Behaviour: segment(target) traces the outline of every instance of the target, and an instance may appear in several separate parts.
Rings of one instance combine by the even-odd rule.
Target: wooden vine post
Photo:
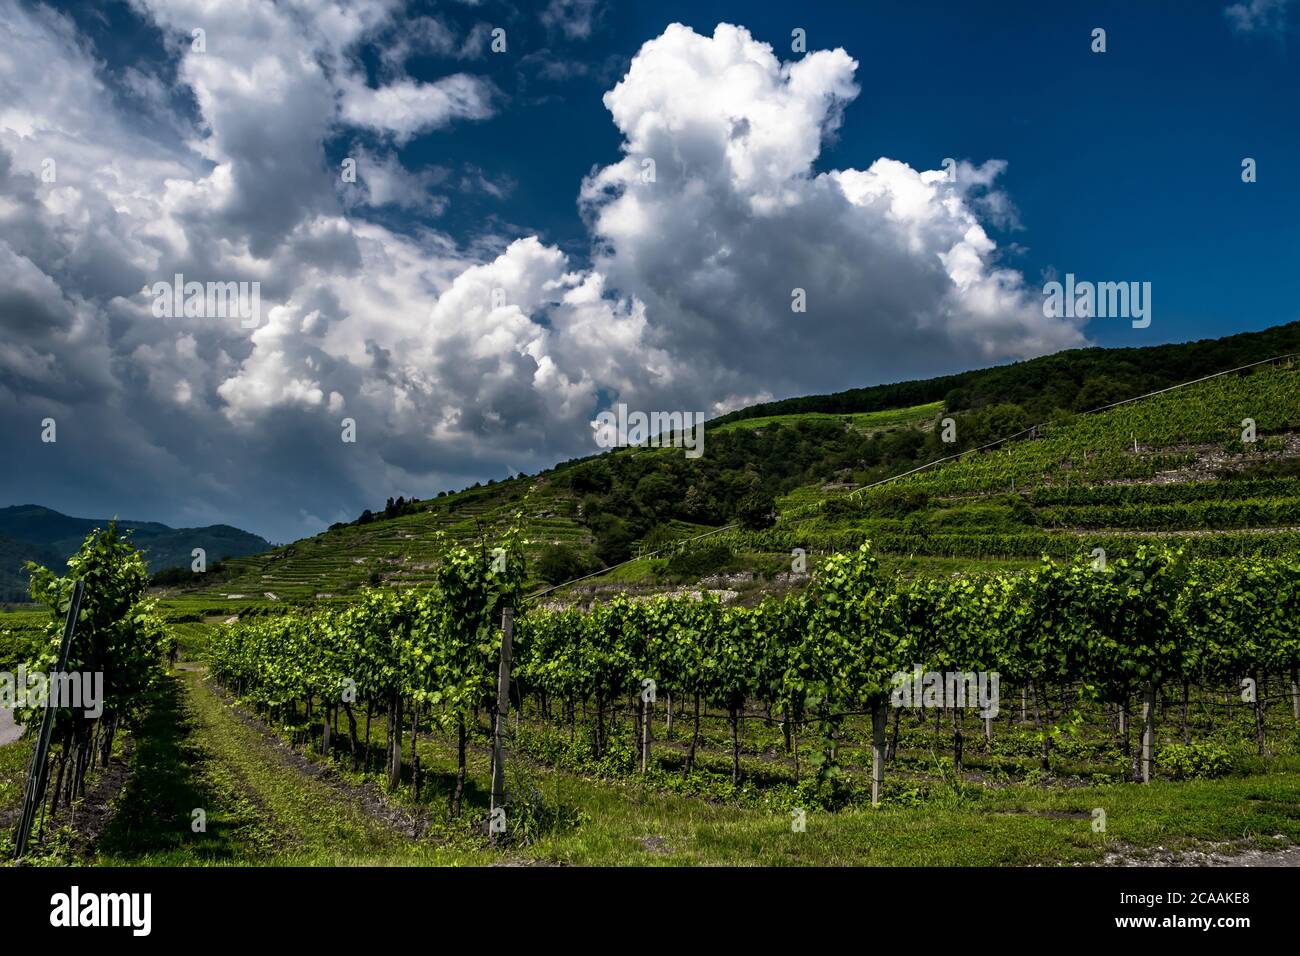
[[[879,806],[883,788],[885,753],[885,737],[887,718],[886,700],[878,700],[875,704],[872,711],[873,738],[872,749],[872,773],[871,796],[873,806]]]
[[[640,772],[645,775],[649,763],[651,748],[651,723],[653,715],[653,703],[649,691],[643,689],[641,694],[642,724],[642,738],[640,742]]]
[[[1155,683],[1149,680],[1144,687],[1142,716],[1143,722],[1141,741],[1141,754],[1140,777],[1142,783],[1150,783],[1153,771],[1155,724]]]
[[[48,774],[48,757],[57,710],[47,698],[42,718],[41,728],[26,780],[24,796],[15,843],[15,859],[21,858],[25,852],[37,809],[43,800]],[[84,578],[75,581],[71,602],[65,620],[56,674],[63,673],[66,669],[72,641],[84,593]]]
[[[507,605],[502,611],[502,636],[494,730],[490,828],[498,818],[498,808],[503,808],[505,800],[504,750],[503,745],[509,701],[509,691],[512,655],[513,608]],[[494,842],[498,834],[495,830],[490,830]]]

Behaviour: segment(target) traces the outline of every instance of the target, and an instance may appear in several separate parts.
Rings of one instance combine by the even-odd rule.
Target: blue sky
[[[423,496],[595,450],[589,422],[613,400],[716,413],[747,402],[995,364],[1075,345],[1139,346],[1258,329],[1300,318],[1297,36],[1300,4],[1282,0],[1117,3],[636,3],[560,0],[529,4],[352,0],[250,1],[242,11],[205,0],[55,6],[0,0],[0,193],[7,201],[0,255],[6,347],[0,351],[0,406],[16,465],[0,482],[0,497],[73,511],[192,524],[226,521],[287,541],[400,493]],[[201,281],[259,280],[262,316],[257,327],[153,314],[142,290],[179,272]],[[1122,318],[1062,323],[1041,315],[1043,282],[1072,272],[1080,280],[1150,282],[1153,321],[1141,330]],[[933,177],[946,156],[961,161],[961,185],[948,187]],[[44,417],[60,421],[57,448],[32,441]],[[659,164],[649,189],[635,177],[647,155]],[[358,443],[338,441],[344,416],[357,422]],[[790,312],[793,288],[807,290],[807,314]],[[1242,158],[1256,159],[1258,182],[1242,183]],[[337,175],[347,158],[358,160],[356,184]],[[1091,52],[1093,28],[1106,30],[1106,53]],[[807,54],[790,49],[793,29],[805,30]],[[492,30],[505,30],[506,51],[491,51]],[[40,177],[47,159],[58,160],[57,182]]]
[[[1286,109],[1300,100],[1300,69],[1294,48],[1300,32],[1300,8],[1263,4],[1253,31],[1234,29],[1222,0],[1146,2],[1002,2],[974,14],[968,3],[897,0],[848,9],[838,2],[764,3],[667,2],[595,5],[589,34],[576,39],[527,15],[535,6],[485,3],[413,3],[406,15],[433,14],[466,33],[477,23],[505,24],[509,56],[485,57],[474,66],[506,93],[500,113],[486,122],[433,131],[403,146],[400,157],[410,169],[468,162],[512,188],[507,196],[468,197],[451,205],[436,224],[467,240],[507,223],[585,257],[590,240],[575,203],[576,187],[594,163],[615,158],[621,140],[600,99],[644,41],[675,21],[707,34],[719,22],[739,23],[788,58],[791,29],[804,28],[810,50],[841,46],[858,61],[859,96],[846,108],[842,130],[821,154],[815,168],[862,167],[880,155],[920,168],[935,168],[943,158],[1008,161],[1001,184],[1019,211],[1020,230],[990,230],[1024,250],[1010,261],[1032,278],[1051,269],[1084,277],[1151,280],[1159,295],[1159,321],[1141,331],[1098,320],[1086,330],[1096,344],[1128,346],[1215,336],[1292,321],[1300,315],[1300,188],[1292,172],[1300,154],[1300,124]],[[135,63],[143,52],[166,68],[155,27],[121,3],[104,5],[108,23],[73,3],[67,7],[109,63]],[[411,75],[433,80],[459,61],[429,53],[410,63]],[[531,56],[540,61],[578,66],[586,75],[550,81],[521,59]],[[1258,160],[1258,182],[1242,184],[1240,163],[1247,155]],[[1107,51],[1091,52],[1091,30],[1107,29]],[[398,214],[393,222],[412,229],[420,218]],[[345,157],[348,144],[335,140],[330,153]]]
[[[1159,320],[1141,332],[1099,320],[1086,330],[1097,344],[1122,346],[1186,340],[1266,327],[1300,318],[1300,187],[1292,173],[1300,153],[1300,123],[1286,105],[1300,102],[1300,72],[1293,35],[1261,25],[1254,34],[1232,30],[1223,2],[1009,2],[986,5],[975,17],[968,3],[899,1],[851,6],[841,3],[656,3],[605,6],[587,42],[554,44],[555,54],[604,70],[596,76],[554,84],[518,84],[514,63],[488,59],[489,75],[520,98],[495,121],[430,137],[409,147],[412,163],[462,157],[519,182],[505,208],[472,211],[459,225],[474,230],[473,214],[506,215],[582,256],[589,242],[573,200],[573,189],[597,157],[614,157],[620,141],[600,100],[614,63],[622,67],[644,41],[675,21],[709,33],[718,22],[743,23],[757,39],[788,50],[791,29],[803,27],[811,49],[841,46],[859,62],[857,81],[864,91],[846,109],[841,133],[816,163],[819,170],[862,165],[886,155],[919,168],[935,168],[943,158],[1008,160],[1003,187],[1019,210],[1022,229],[1000,234],[1026,250],[1012,261],[1031,277],[1053,268],[1083,276],[1149,280],[1158,291]],[[1255,184],[1241,183],[1241,160],[1255,157],[1261,172]],[[1107,53],[1091,53],[1092,28],[1107,29]],[[1300,27],[1300,9],[1282,21]],[[543,139],[546,150],[519,149]]]

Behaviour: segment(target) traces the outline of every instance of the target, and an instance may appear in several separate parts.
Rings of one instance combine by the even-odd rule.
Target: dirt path
[[[13,711],[7,708],[0,708],[0,745],[4,745],[19,739],[23,732],[24,728],[15,722]]]
[[[1101,865],[1134,867],[1143,866],[1198,868],[1207,867],[1300,867],[1300,846],[1289,846],[1274,850],[1244,849],[1229,843],[1209,844],[1205,849],[1174,851],[1159,847],[1142,850],[1129,847],[1107,854]]]

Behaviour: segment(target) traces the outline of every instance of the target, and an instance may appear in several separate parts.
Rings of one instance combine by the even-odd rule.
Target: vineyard
[[[461,814],[469,756],[493,745],[501,607],[517,605],[509,699],[510,757],[550,773],[574,773],[743,806],[843,812],[854,807],[927,805],[954,787],[989,793],[1023,784],[1082,789],[1131,781],[1210,779],[1250,772],[1300,754],[1300,526],[1300,485],[1288,464],[1300,411],[1295,368],[1282,365],[1219,378],[1095,415],[1063,417],[998,450],[978,452],[867,491],[802,488],[783,499],[774,527],[719,529],[618,570],[604,591],[540,604],[520,598],[532,554],[516,541],[510,582],[495,580],[486,552],[460,544],[434,565],[456,567],[473,588],[368,588],[353,606],[247,619],[213,631],[208,660],[215,679],[297,740],[363,773],[379,762],[386,786],[417,802],[445,798],[452,820]],[[706,587],[668,594],[641,583],[669,571],[745,554],[785,564],[802,552],[808,557],[773,595],[725,601]],[[457,766],[444,791],[424,784],[420,765],[447,740]],[[919,573],[901,558],[958,562],[956,574]],[[1241,442],[1245,418],[1254,419],[1258,442]],[[920,692],[923,675],[941,685],[928,700]],[[536,807],[507,805],[533,822]],[[463,609],[447,594],[476,594]],[[776,420],[757,418],[745,427],[773,428]]]
[[[1107,481],[1152,479],[1161,471],[1178,469],[1197,460],[1191,445],[1215,445],[1226,451],[1243,451],[1241,439],[1245,419],[1254,420],[1260,452],[1282,449],[1280,439],[1269,444],[1267,436],[1300,430],[1300,372],[1289,366],[1265,366],[1250,372],[1224,376],[1121,406],[1097,415],[1076,416],[1059,423],[1046,423],[1040,437],[984,454],[970,456],[940,469],[899,480],[899,486],[919,485],[936,494],[1006,491],[1015,483],[1024,488]]]
[[[1225,722],[1224,703],[1250,719],[1256,755],[1295,748],[1300,710],[1300,563],[1252,559],[1226,570],[1156,547],[1107,563],[1044,564],[1026,573],[909,580],[882,575],[869,546],[825,560],[803,593],[748,609],[710,599],[613,600],[590,610],[530,610],[515,617],[513,701],[517,746],[534,759],[585,763],[614,774],[638,772],[675,787],[710,776],[696,763],[702,740],[701,708],[725,720],[731,789],[742,792],[752,772],[741,756],[753,737],[776,732],[793,768],[786,796],[826,807],[886,799],[885,768],[921,730],[895,701],[900,673],[967,674],[972,701],[931,701],[955,775],[964,773],[969,744],[986,768],[1013,754],[1026,735],[1018,725],[1006,747],[998,740],[1024,708],[1032,711],[1037,776],[1094,760],[1096,776],[1145,780],[1204,769],[1228,757],[1193,734],[1191,704],[1210,714],[1206,729]],[[461,809],[467,736],[482,709],[494,723],[496,665],[500,641],[494,612],[515,598],[516,579],[497,579],[485,557],[456,548],[445,563],[450,586],[424,593],[373,591],[346,611],[261,620],[220,630],[210,646],[211,673],[242,699],[289,724],[315,711],[322,748],[329,753],[342,707],[349,731],[340,747],[355,766],[370,761],[369,723],[386,715],[385,766],[391,788],[400,785],[405,712],[413,740],[422,725],[456,734],[461,761],[451,812]],[[1177,737],[1164,754],[1156,744],[1157,709],[1178,714]],[[996,673],[994,707],[973,707],[975,675]],[[1288,716],[1270,741],[1265,711]],[[1081,727],[1112,726],[1110,740],[1090,738]],[[854,753],[870,751],[869,777],[863,781]],[[785,777],[758,770],[759,787]],[[359,739],[357,715],[364,710],[367,735]],[[419,794],[418,761],[407,776]],[[1138,729],[1139,746],[1131,747],[1130,724]]]
[[[46,607],[0,617],[0,669],[49,662],[75,577],[95,578],[74,664],[95,661],[115,674],[107,711],[97,721],[64,714],[54,728],[49,854],[66,854],[67,815],[112,782],[112,755],[131,762],[131,782],[97,851],[105,862],[276,861],[470,862],[490,858],[604,862],[660,853],[638,835],[651,817],[679,862],[862,862],[1049,862],[1095,858],[1111,839],[1088,826],[1100,806],[1127,840],[1147,845],[1172,833],[1241,840],[1267,833],[1300,841],[1291,809],[1300,757],[1300,499],[1297,370],[1274,364],[1089,415],[1063,415],[996,448],[970,451],[893,481],[802,483],[777,499],[775,513],[756,527],[667,519],[631,546],[634,558],[577,583],[551,586],[547,549],[592,546],[589,510],[601,503],[577,475],[584,466],[470,490],[355,522],[255,557],[229,560],[199,587],[146,594],[139,558],[115,535],[89,538],[67,577],[38,572],[33,592]],[[936,446],[942,411],[934,403],[876,413],[763,415],[730,422],[726,430],[769,449],[789,446],[796,429]],[[14,813],[31,736],[0,748],[0,818]],[[904,836],[923,818],[967,834],[957,847],[920,852]],[[814,814],[836,828],[794,850],[772,835],[790,831],[791,815]],[[1224,805],[1214,826],[1188,824],[1196,800]],[[706,840],[699,814],[727,819],[725,847]],[[660,452],[631,449],[607,467],[631,472]],[[211,809],[212,833],[188,836],[192,807]],[[1033,825],[1034,815],[1060,820],[1049,831]],[[504,807],[504,831],[490,830],[496,808]],[[753,467],[733,444],[736,472]]]

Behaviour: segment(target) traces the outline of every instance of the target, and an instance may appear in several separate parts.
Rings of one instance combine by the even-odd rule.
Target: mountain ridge
[[[115,520],[119,530],[127,532],[143,553],[151,573],[191,565],[193,548],[204,548],[209,566],[223,559],[261,553],[271,549],[272,544],[262,537],[224,523],[200,527],[174,528],[161,522],[75,517],[38,504],[27,503],[0,508],[0,600],[10,602],[26,600],[28,576],[24,566],[26,561],[31,560],[57,571],[62,569],[62,563],[76,551],[87,534]]]

